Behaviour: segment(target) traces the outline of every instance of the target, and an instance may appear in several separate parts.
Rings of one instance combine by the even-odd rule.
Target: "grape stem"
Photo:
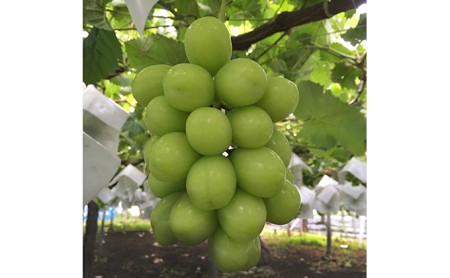
[[[214,99],[213,103],[212,104],[213,107],[220,110],[221,108],[221,104],[219,100],[218,99]]]
[[[227,7],[230,3],[231,5],[232,0],[222,0],[220,8],[218,14],[218,19],[223,22],[225,22],[226,13]]]

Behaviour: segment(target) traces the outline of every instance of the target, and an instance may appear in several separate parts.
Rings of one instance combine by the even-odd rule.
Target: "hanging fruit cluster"
[[[209,253],[218,269],[224,272],[247,270],[258,263],[261,252],[259,237],[266,223],[287,224],[299,214],[300,196],[293,183],[292,174],[287,169],[291,156],[291,148],[287,139],[274,125],[294,111],[298,103],[299,93],[294,83],[282,77],[268,77],[263,69],[257,62],[245,58],[231,59],[232,49],[230,34],[223,22],[213,17],[203,17],[193,22],[186,32],[184,44],[189,63],[183,63],[172,66],[166,65],[152,65],[138,72],[133,84],[133,95],[138,102],[146,107],[143,119],[151,137],[145,147],[144,156],[148,173],[148,184],[153,193],[161,199],[152,212],[151,224],[155,240],[162,245],[180,243],[188,245],[196,245],[208,240]]]

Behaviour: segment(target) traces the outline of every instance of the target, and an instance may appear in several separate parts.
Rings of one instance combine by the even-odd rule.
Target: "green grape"
[[[163,82],[164,94],[169,104],[180,111],[191,112],[197,108],[202,107],[206,107],[211,105],[215,97],[214,84],[211,74],[206,70],[200,66],[193,64],[182,63],[174,66],[168,71],[164,78]]]
[[[273,134],[271,138],[267,144],[265,146],[275,151],[279,156],[282,160],[285,166],[288,167],[291,159],[292,153],[292,151],[290,143],[284,134],[274,125],[273,130]]]
[[[138,103],[145,106],[143,121],[152,136],[145,145],[143,153],[148,175],[148,185],[153,194],[161,199],[152,212],[151,223],[155,239],[158,243],[165,245],[179,242],[186,245],[196,245],[208,240],[208,249],[214,263],[221,272],[230,272],[248,270],[257,264],[261,255],[260,236],[266,221],[280,225],[287,224],[298,215],[300,208],[300,195],[294,184],[294,176],[288,167],[292,156],[292,151],[288,138],[273,124],[291,115],[298,105],[299,93],[296,84],[283,77],[268,77],[261,65],[251,59],[243,58],[231,59],[232,50],[231,37],[225,24],[216,18],[207,16],[195,20],[186,30],[184,44],[189,63],[181,63],[173,66],[163,65],[149,66],[137,74],[132,87],[132,93]],[[224,113],[218,106],[222,105],[230,112]],[[234,148],[227,158],[225,153],[230,147]]]
[[[224,207],[217,210],[217,216],[220,224],[228,236],[237,241],[247,241],[252,239],[260,234],[264,227],[266,219],[266,208],[263,199],[250,194],[242,190],[237,189],[231,201]]]
[[[266,206],[267,212],[267,221],[274,224],[281,225],[287,224],[291,221],[296,218],[300,211],[300,201],[301,203],[300,195],[296,187],[290,181],[286,179],[281,191],[274,196],[270,198],[265,198],[264,201]]]
[[[231,124],[232,134],[232,142],[239,147],[248,148],[256,148],[261,147],[268,143],[273,133],[273,124],[267,113],[261,108],[254,106],[247,106],[233,109],[227,115]]]
[[[251,105],[260,100],[264,95],[267,85],[267,77],[263,68],[256,62],[252,60],[244,58],[240,58],[231,60],[218,71],[214,79],[217,97],[226,104],[232,107],[237,107]]]
[[[201,155],[196,152],[189,144],[186,134],[181,132],[172,132],[160,137],[153,146],[152,149],[149,161],[149,170],[158,180],[165,182],[175,182],[186,178],[190,168]]]
[[[272,197],[280,191],[284,183],[286,168],[280,157],[272,150],[266,147],[252,149],[238,148],[231,153],[230,159],[236,172],[238,186],[249,193],[259,197],[263,197],[265,198]]]
[[[197,160],[192,166],[188,174],[186,182],[186,189],[190,199],[197,207],[206,210],[212,210],[222,208],[231,200],[234,195],[236,187],[236,175],[230,160],[220,155],[217,156],[205,156]]]
[[[147,141],[144,147],[143,154],[144,159],[145,163],[145,170],[148,174],[149,172],[148,165],[151,151],[154,144],[160,137],[159,136],[153,135]]]
[[[154,208],[151,214],[151,219],[150,217],[152,231],[155,239],[159,244],[164,245],[175,244],[177,240],[170,227],[169,219],[171,210],[173,206],[183,194],[182,192],[177,192],[166,196],[159,201]]]
[[[218,225],[217,217],[215,211],[211,211],[203,210],[195,206],[190,200],[187,194],[183,193],[182,197],[175,203],[171,210],[169,219],[170,227],[173,233],[178,240],[180,242],[187,245],[196,245],[201,243],[211,236]]]
[[[145,68],[140,71],[136,76],[133,82],[132,87],[132,92],[133,96],[138,103],[146,107],[150,101],[156,97],[164,94],[162,82],[165,75],[171,66],[163,64],[158,65],[152,65]]]
[[[208,250],[214,263],[221,272],[232,272],[249,270],[258,263],[261,255],[261,246],[259,238],[258,236],[246,241],[237,241],[228,236],[223,230],[222,228],[218,227],[212,236],[208,239]]]
[[[274,123],[284,119],[290,114],[294,112],[298,104],[299,98],[299,92],[297,86],[291,81],[283,77],[270,77],[268,79],[267,88],[263,96],[255,105],[260,107],[266,111],[269,115]]]
[[[286,168],[286,179],[290,181],[291,183],[295,183],[295,179],[294,175],[291,170],[292,169]]]
[[[175,131],[184,132],[185,130],[186,123],[189,113],[178,110],[173,107],[169,104],[164,96],[158,96],[151,101],[146,108],[145,113],[143,120],[149,132],[153,135],[161,136],[171,132],[177,132]]]
[[[230,146],[232,137],[232,131],[230,123],[226,115],[217,109],[209,107],[202,107],[193,111],[189,116],[186,122],[186,132],[188,140],[192,147],[199,153],[205,155],[218,155],[223,153]]]
[[[213,77],[219,69],[230,60],[232,51],[231,38],[227,28],[220,20],[214,17],[207,16],[195,20],[187,29],[185,34],[184,43],[186,54],[190,63],[199,65],[208,70]]]
[[[148,185],[153,194],[157,197],[162,198],[172,193],[177,192],[185,191],[186,189],[186,181],[182,180],[174,182],[165,182],[158,180],[151,172],[148,176]]]

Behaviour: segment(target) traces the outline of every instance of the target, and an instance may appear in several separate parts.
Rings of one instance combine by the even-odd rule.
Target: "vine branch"
[[[224,22],[226,17],[226,12],[228,5],[233,1],[231,0],[222,0],[221,3],[218,14],[218,19],[223,22]]]
[[[366,52],[357,63],[358,68],[361,70],[362,74],[361,79],[361,83],[359,87],[356,96],[348,103],[351,105],[355,104],[360,98],[366,86],[367,80],[367,74],[365,69],[365,65],[367,54]]]
[[[342,12],[354,9],[367,2],[367,0],[355,0],[351,1],[345,0],[333,0],[327,4],[326,8],[322,3],[290,12],[285,12],[281,13],[272,20],[262,25],[250,32],[232,38],[233,50],[247,50],[252,44],[262,40],[278,32],[284,32],[294,27],[328,18]]]

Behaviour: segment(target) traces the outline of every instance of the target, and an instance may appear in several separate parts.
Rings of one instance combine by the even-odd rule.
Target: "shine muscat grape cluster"
[[[299,92],[294,83],[282,77],[268,77],[262,67],[255,61],[245,58],[231,59],[232,48],[230,35],[224,23],[213,17],[203,17],[193,22],[185,34],[185,49],[189,62],[175,65],[152,65],[139,72],[133,83],[133,94],[137,102],[145,106],[144,121],[151,136],[144,149],[144,157],[148,174],[148,184],[153,193],[160,198],[151,215],[151,224],[155,240],[163,246],[179,242],[186,245],[196,245],[208,240],[209,253],[218,269],[224,272],[247,270],[256,265],[261,255],[259,235],[267,222],[278,224],[287,224],[299,214],[300,196],[293,183],[292,173],[287,169],[291,156],[291,148],[287,139],[277,128],[275,124],[293,112],[298,104]]]

